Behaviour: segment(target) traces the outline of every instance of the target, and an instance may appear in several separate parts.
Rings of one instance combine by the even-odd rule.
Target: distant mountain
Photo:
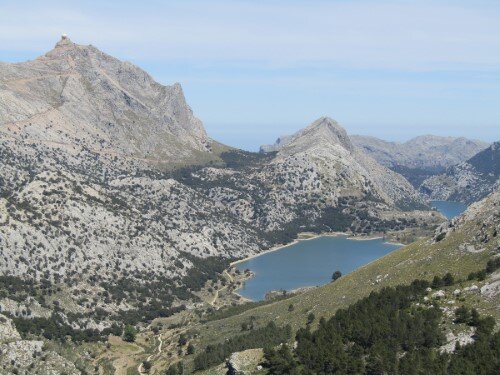
[[[353,195],[371,194],[389,204],[410,206],[415,203],[423,204],[422,200],[407,181],[401,176],[382,166],[369,156],[357,149],[351,141],[345,130],[335,121],[329,118],[324,117],[317,120],[309,126],[290,137],[287,142],[282,144],[275,160],[276,165],[297,163],[296,160],[300,160],[306,167],[310,165],[318,169],[329,178],[329,183],[342,186],[344,193],[348,192]]]
[[[391,142],[385,141],[374,137],[354,135],[351,138],[354,144],[362,149],[381,163],[386,166],[392,168],[398,167],[417,168],[436,170],[443,169],[467,160],[478,152],[488,147],[487,143],[475,140],[465,139],[467,138],[443,137],[430,135],[420,136],[403,143]]]
[[[422,183],[420,190],[432,199],[443,200],[452,200],[469,203],[479,200],[500,187],[500,142],[497,141],[489,147],[475,155],[467,161],[451,167],[447,169],[445,173],[430,177]]]
[[[5,136],[63,149],[81,150],[86,149],[110,157],[119,156],[159,163],[180,164],[211,153],[211,141],[207,136],[202,124],[193,114],[186,102],[180,85],[164,86],[156,82],[147,73],[130,63],[121,61],[102,52],[92,46],[77,45],[65,37],[58,42],[53,50],[32,61],[12,64],[0,63],[0,130]]]
[[[417,137],[403,143],[385,141],[371,136],[352,135],[350,138],[352,143],[383,165],[402,175],[416,187],[420,186],[425,179],[435,174],[443,172],[448,167],[463,162],[488,146],[488,144],[483,142],[464,138],[442,137],[429,135]],[[280,137],[273,145],[264,145],[260,147],[260,153],[266,153],[277,152],[288,144],[297,134]]]
[[[243,220],[267,234],[285,241],[302,231],[349,231],[366,233],[404,227],[441,219],[429,216],[423,197],[401,176],[382,166],[353,146],[343,128],[334,120],[323,117],[297,133],[279,152],[270,154],[255,154],[238,151],[229,152],[221,155],[229,168],[204,168],[184,177],[180,181],[226,206],[238,219]],[[410,211],[420,208],[424,211]]]

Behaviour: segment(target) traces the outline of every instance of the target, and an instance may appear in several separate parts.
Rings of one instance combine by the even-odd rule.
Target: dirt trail
[[[157,355],[161,354],[163,342],[161,335],[162,334],[158,335],[159,344],[157,348],[157,352],[152,354],[147,357],[146,361],[150,362],[152,358],[156,355]],[[139,367],[137,369],[139,373],[143,373],[143,362],[142,362],[137,366]]]
[[[127,352],[115,353],[119,356],[113,360],[112,364],[115,370],[115,374],[120,375],[126,375],[127,371],[130,367],[135,365],[134,356],[139,354],[145,350],[143,348],[135,344],[129,344],[127,345],[134,346],[136,350]]]
[[[214,306],[216,301],[217,300],[219,296],[219,292],[223,290],[228,288],[229,285],[227,285],[218,290],[216,290],[216,292],[212,301],[210,302],[209,302],[211,306]],[[234,278],[226,271],[228,270],[224,270],[223,273],[229,279],[231,283],[234,282]]]

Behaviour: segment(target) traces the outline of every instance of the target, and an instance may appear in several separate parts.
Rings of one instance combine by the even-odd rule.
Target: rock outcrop
[[[55,352],[44,348],[44,342],[41,340],[23,340],[13,324],[12,320],[0,313],[0,372],[3,374],[62,374],[60,373],[75,375],[82,374],[75,366],[75,365]]]

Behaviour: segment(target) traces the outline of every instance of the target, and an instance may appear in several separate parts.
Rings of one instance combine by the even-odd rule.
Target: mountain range
[[[81,373],[52,348],[44,358],[53,357],[49,362],[39,359],[44,342],[33,338],[68,340],[75,344],[99,341],[111,334],[120,335],[124,323],[144,328],[156,319],[194,311],[206,307],[201,296],[219,282],[231,262],[292,241],[302,232],[324,233],[341,232],[357,236],[382,235],[401,241],[432,234],[438,227],[445,238],[451,227],[442,215],[430,208],[428,198],[474,201],[490,194],[488,202],[497,201],[498,196],[490,193],[498,188],[498,142],[491,146],[464,139],[421,137],[404,146],[361,136],[349,136],[339,123],[328,117],[319,118],[295,134],[279,140],[275,146],[263,146],[261,154],[243,151],[213,141],[187,104],[180,85],[162,86],[140,68],[105,54],[92,46],[80,46],[63,37],[51,51],[30,62],[0,64],[0,331],[9,337],[1,343],[0,362],[6,368],[28,368],[30,360],[42,369],[50,363],[71,373]],[[427,172],[424,183],[409,182],[400,172],[402,167],[407,171],[421,168]],[[24,364],[15,366],[3,356],[4,344]]]
[[[385,167],[353,145],[345,130],[331,118],[320,118],[300,132],[275,155],[252,154],[221,145],[211,140],[186,103],[180,85],[162,86],[139,68],[111,57],[90,46],[80,46],[63,37],[51,52],[30,62],[0,65],[0,168],[0,245],[2,249],[0,268],[3,275],[40,283],[65,284],[59,299],[67,301],[62,311],[83,315],[72,324],[81,328],[108,327],[132,311],[148,309],[167,314],[169,310],[197,300],[191,293],[201,287],[205,278],[213,276],[213,268],[199,271],[200,259],[212,259],[215,269],[234,259],[252,255],[276,245],[289,242],[303,231],[325,232],[336,231],[367,234],[426,227],[431,228],[444,219],[428,207],[424,199],[405,178]],[[160,283],[170,298],[149,297],[144,305],[140,283]],[[91,289],[94,303],[82,303],[75,289]],[[93,320],[96,306],[109,312],[108,316]],[[99,298],[111,285],[121,287],[108,298]],[[54,297],[40,302],[51,310]]]
[[[494,142],[491,146],[478,153],[466,161],[450,167],[443,173],[438,175],[432,176],[423,181],[419,189],[432,199],[439,200],[450,200],[463,202],[469,204],[479,200],[496,190],[500,187],[500,142]]]
[[[352,143],[374,158],[381,164],[390,168],[405,167],[415,169],[425,169],[441,171],[446,168],[467,160],[476,154],[489,146],[489,144],[481,141],[468,139],[461,137],[443,137],[431,135],[418,136],[402,143],[386,141],[372,136],[352,135],[350,137]],[[278,151],[292,140],[299,133],[289,136],[283,136],[277,139],[275,143],[271,145],[264,145],[260,147],[260,152],[266,153]]]
[[[481,141],[468,139],[461,137],[443,137],[431,135],[418,136],[402,143],[385,141],[374,137],[355,135],[351,137],[354,144],[359,147],[372,156],[383,165],[392,168],[403,167],[415,169],[443,170],[445,168],[455,165],[468,159],[489,146],[489,144]]]

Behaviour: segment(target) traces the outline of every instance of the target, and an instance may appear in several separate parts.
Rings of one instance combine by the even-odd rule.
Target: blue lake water
[[[349,239],[345,236],[324,236],[308,240],[302,240],[297,243],[273,252],[270,252],[238,264],[235,266],[241,270],[250,269],[255,273],[255,277],[248,279],[243,287],[237,292],[241,295],[255,301],[264,299],[267,292],[281,289],[289,291],[301,287],[322,285],[330,282],[334,271],[339,270],[344,275],[400,247],[400,245],[390,244],[381,239],[365,240],[361,241]]]
[[[442,213],[447,219],[451,219],[461,214],[467,209],[467,205],[459,202],[447,201],[431,201],[431,206],[435,207],[438,211]]]

